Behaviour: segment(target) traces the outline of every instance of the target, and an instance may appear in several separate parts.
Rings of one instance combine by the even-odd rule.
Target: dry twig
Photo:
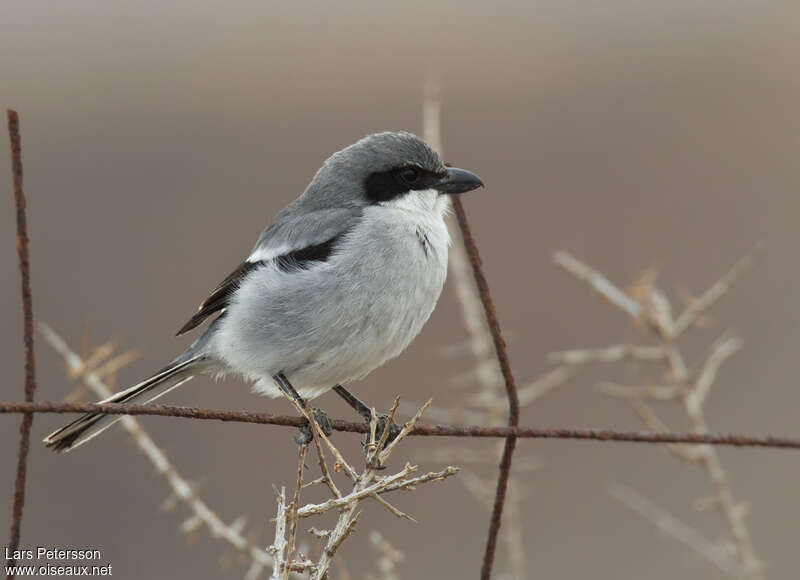
[[[680,521],[667,511],[629,487],[618,484],[609,486],[608,493],[614,498],[648,520],[660,530],[683,544],[730,577],[741,580],[746,578],[737,562],[731,559],[727,546],[714,543],[706,538],[695,529]]]
[[[663,435],[670,431],[646,400],[665,400],[678,402],[691,423],[693,434],[704,435],[709,432],[703,407],[721,364],[741,348],[742,340],[729,334],[724,335],[713,344],[707,356],[697,370],[692,372],[676,342],[691,325],[729,290],[734,281],[750,266],[760,246],[756,247],[698,299],[691,302],[684,312],[674,320],[667,296],[655,286],[655,275],[652,270],[640,277],[634,291],[635,299],[617,287],[604,276],[565,252],[556,252],[555,261],[569,273],[590,284],[592,288],[651,331],[662,343],[657,347],[629,347],[560,353],[550,357],[563,364],[584,364],[588,362],[607,362],[629,357],[650,362],[662,362],[668,369],[668,385],[635,388],[604,384],[600,387],[604,394],[625,399],[653,432]],[[682,459],[704,467],[715,492],[716,504],[728,525],[738,560],[749,580],[763,580],[762,567],[756,556],[744,519],[744,512],[734,499],[729,480],[715,449],[709,445],[692,449],[682,446],[670,446],[670,451]]]
[[[397,445],[408,436],[425,410],[424,405],[403,428],[397,437],[387,445],[389,426],[399,403],[396,399],[389,416],[386,428],[380,433],[376,433],[377,415],[373,408],[368,440],[365,446],[365,469],[358,474],[320,429],[310,407],[304,407],[287,396],[303,414],[312,427],[314,438],[323,440],[344,471],[353,482],[352,490],[344,496],[333,483],[320,443],[315,446],[323,476],[309,484],[325,484],[333,496],[324,502],[300,507],[298,503],[300,491],[303,487],[304,451],[301,451],[294,500],[287,507],[284,489],[278,496],[278,510],[275,539],[267,551],[274,556],[276,562],[273,572],[273,579],[283,579],[289,570],[308,571],[312,580],[320,580],[326,577],[339,547],[354,531],[361,512],[358,508],[362,500],[373,499],[398,517],[414,520],[385,500],[381,495],[400,490],[413,490],[420,484],[440,481],[457,473],[459,468],[452,467],[412,477],[417,471],[417,467],[407,463],[404,468],[395,474],[384,476],[378,474]],[[317,562],[303,558],[299,560],[294,559],[293,543],[299,519],[325,514],[336,510],[339,515],[333,528],[329,530],[310,529],[313,535],[326,541]],[[290,530],[288,542],[285,538],[287,526]]]
[[[368,575],[367,580],[399,580],[399,576],[397,570],[397,564],[403,561],[405,558],[404,554],[398,550],[387,540],[383,536],[379,531],[375,530],[370,533],[369,538],[371,544],[375,548],[379,555],[377,562],[378,572],[378,576]]]
[[[264,570],[272,566],[272,558],[265,551],[248,540],[234,524],[227,525],[221,519],[196,492],[192,486],[175,468],[164,453],[134,417],[126,416],[121,421],[122,426],[131,436],[136,445],[171,488],[173,496],[185,504],[191,511],[193,515],[182,527],[183,531],[190,531],[200,525],[204,525],[211,537],[222,540],[250,559],[250,570],[246,577],[256,579]],[[70,349],[64,340],[47,325],[39,324],[40,330],[45,340],[63,359],[67,366],[68,373],[81,379],[101,400],[111,395],[111,391],[87,362]]]

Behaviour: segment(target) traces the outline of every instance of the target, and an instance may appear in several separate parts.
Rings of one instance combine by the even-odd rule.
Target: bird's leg
[[[336,385],[332,389],[341,397],[368,423],[372,420],[372,412],[369,406],[348,390],[341,385]],[[388,437],[387,442],[391,442],[400,432],[403,429],[392,420]],[[380,414],[378,418],[376,433],[380,435],[384,431],[388,417],[386,414]],[[366,436],[368,442],[369,434]]]
[[[282,371],[272,377],[281,390],[295,401],[301,408],[306,409],[307,403],[300,395],[289,381]],[[311,407],[311,410],[315,419],[321,430],[327,436],[331,435],[332,429],[327,415],[323,410]],[[313,430],[310,424],[300,427],[300,436],[294,439],[300,445],[305,445],[313,440]]]
[[[366,404],[344,387],[341,385],[337,385],[332,388],[337,394],[345,400],[345,402],[368,422],[371,420],[371,409]]]

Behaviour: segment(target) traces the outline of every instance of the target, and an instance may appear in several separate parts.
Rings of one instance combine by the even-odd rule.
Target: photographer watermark
[[[102,559],[101,551],[97,549],[85,549],[50,547],[39,546],[34,548],[10,550],[4,547],[4,571],[7,576],[49,576],[54,577],[77,576],[112,576],[113,572],[111,563],[99,563]]]

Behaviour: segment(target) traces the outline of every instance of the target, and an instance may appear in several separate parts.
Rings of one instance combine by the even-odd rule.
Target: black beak
[[[440,193],[455,194],[461,194],[484,186],[483,182],[478,176],[471,172],[459,168],[449,167],[447,170],[447,176],[445,177],[434,186]]]

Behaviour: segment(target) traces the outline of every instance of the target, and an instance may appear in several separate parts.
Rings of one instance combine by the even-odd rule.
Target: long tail
[[[145,380],[100,402],[101,403],[131,403],[144,404],[152,401],[190,380],[194,375],[204,371],[198,363],[205,357],[198,355],[191,358],[179,357],[169,365]],[[121,419],[124,415],[107,415],[95,413],[87,413],[74,421],[52,433],[44,439],[45,445],[57,452],[66,452],[88,441]]]

